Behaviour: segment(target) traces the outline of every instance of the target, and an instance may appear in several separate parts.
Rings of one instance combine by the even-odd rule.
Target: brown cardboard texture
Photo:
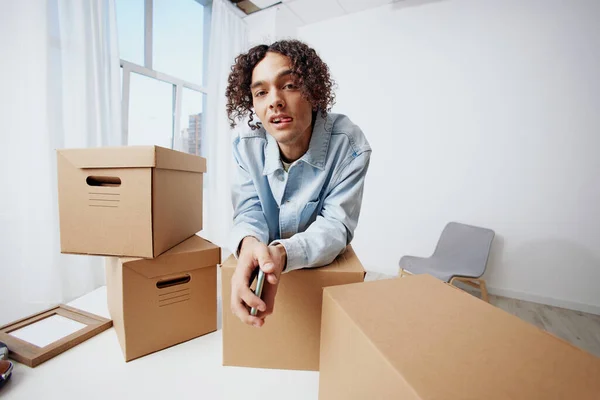
[[[324,291],[322,323],[319,395],[319,400],[386,399],[484,399],[488,400],[521,399],[525,400],[538,399],[600,399],[600,360],[552,335],[429,275],[420,275],[409,277],[328,288]]]
[[[200,157],[156,146],[134,146],[126,147],[75,149],[58,150],[57,154],[61,252],[68,253],[153,258],[202,230],[202,196],[203,174],[206,170],[206,160]]]
[[[109,310],[126,362],[216,330],[217,326],[216,269],[220,261],[220,248],[197,236],[192,237],[154,259],[106,258],[107,293]]]
[[[282,274],[275,301],[274,313],[267,317],[263,327],[257,328],[244,324],[230,310],[231,280],[238,261],[231,255],[222,266],[223,342],[223,365],[264,368],[303,370],[319,370],[319,348],[322,298],[322,289],[327,286],[360,282],[364,280],[365,270],[350,245],[345,252],[336,258],[330,265],[320,268],[296,270]]]

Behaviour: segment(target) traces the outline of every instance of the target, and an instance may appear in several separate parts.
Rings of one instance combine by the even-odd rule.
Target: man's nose
[[[280,94],[279,90],[275,90],[271,92],[272,96],[269,105],[270,109],[281,108],[285,107],[285,102]]]

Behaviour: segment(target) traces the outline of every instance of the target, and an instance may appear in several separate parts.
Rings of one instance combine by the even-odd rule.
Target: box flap
[[[351,245],[347,245],[345,252],[341,254],[330,264],[324,267],[312,268],[306,268],[297,271],[313,271],[329,273],[338,273],[342,272],[359,273],[366,273],[360,261],[356,255]],[[221,266],[221,268],[231,268],[235,269],[237,265],[237,260],[232,254]],[[294,273],[295,271],[289,272]]]
[[[85,169],[102,168],[138,168],[151,167],[196,172],[206,172],[206,159],[193,155],[157,146],[124,146],[120,147],[106,147],[71,149],[61,149],[57,150],[58,154],[64,157],[72,164],[79,168]]]
[[[216,265],[220,263],[221,248],[212,243],[196,235],[195,235],[164,253],[153,259],[129,258],[120,258],[123,265],[148,278],[153,278],[165,275],[178,273]]]
[[[206,159],[198,156],[165,148],[157,146],[155,146],[156,152],[156,168],[198,172],[206,173]]]
[[[398,373],[414,390],[420,399],[454,398],[501,399],[561,399],[565,398],[590,399],[600,394],[600,360],[560,339],[516,317],[428,275],[418,275],[409,277],[325,288],[325,292],[354,322],[378,351],[383,355]]]

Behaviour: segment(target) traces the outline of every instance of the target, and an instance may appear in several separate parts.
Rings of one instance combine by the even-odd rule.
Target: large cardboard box
[[[140,259],[107,257],[106,268],[108,307],[126,362],[216,330],[217,326],[216,269],[220,261],[220,248],[196,235],[154,259]]]
[[[488,400],[521,399],[579,399],[600,400],[600,360],[554,336],[464,292],[426,274],[396,279],[327,288],[324,293],[321,340],[319,400],[386,399],[484,399]]]
[[[328,286],[360,282],[364,280],[365,270],[350,245],[345,252],[336,258],[330,265],[319,268],[295,270],[282,275],[275,301],[274,313],[267,318],[262,328],[256,328],[243,323],[230,310],[231,279],[238,262],[233,256],[227,259],[222,267],[223,341],[223,365],[264,368],[303,370],[319,370],[319,348],[321,317],[322,291],[324,287]]]
[[[57,150],[61,253],[72,253],[153,258],[198,232],[202,229],[202,206],[203,174],[206,170],[206,160],[200,157],[156,146],[134,146],[130,147],[74,149]]]

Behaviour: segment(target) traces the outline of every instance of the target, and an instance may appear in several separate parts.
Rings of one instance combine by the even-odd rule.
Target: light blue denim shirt
[[[338,114],[329,114],[325,119],[318,112],[316,117],[308,151],[299,159],[292,163],[288,171],[284,172],[277,141],[262,128],[238,135],[233,144],[233,155],[237,165],[232,191],[234,218],[229,249],[236,255],[241,240],[247,236],[253,236],[265,244],[281,243],[287,252],[287,265],[285,273],[299,268],[323,266],[330,263],[351,242],[360,214],[364,183],[370,160],[371,148],[360,128],[351,122],[348,117]]]

